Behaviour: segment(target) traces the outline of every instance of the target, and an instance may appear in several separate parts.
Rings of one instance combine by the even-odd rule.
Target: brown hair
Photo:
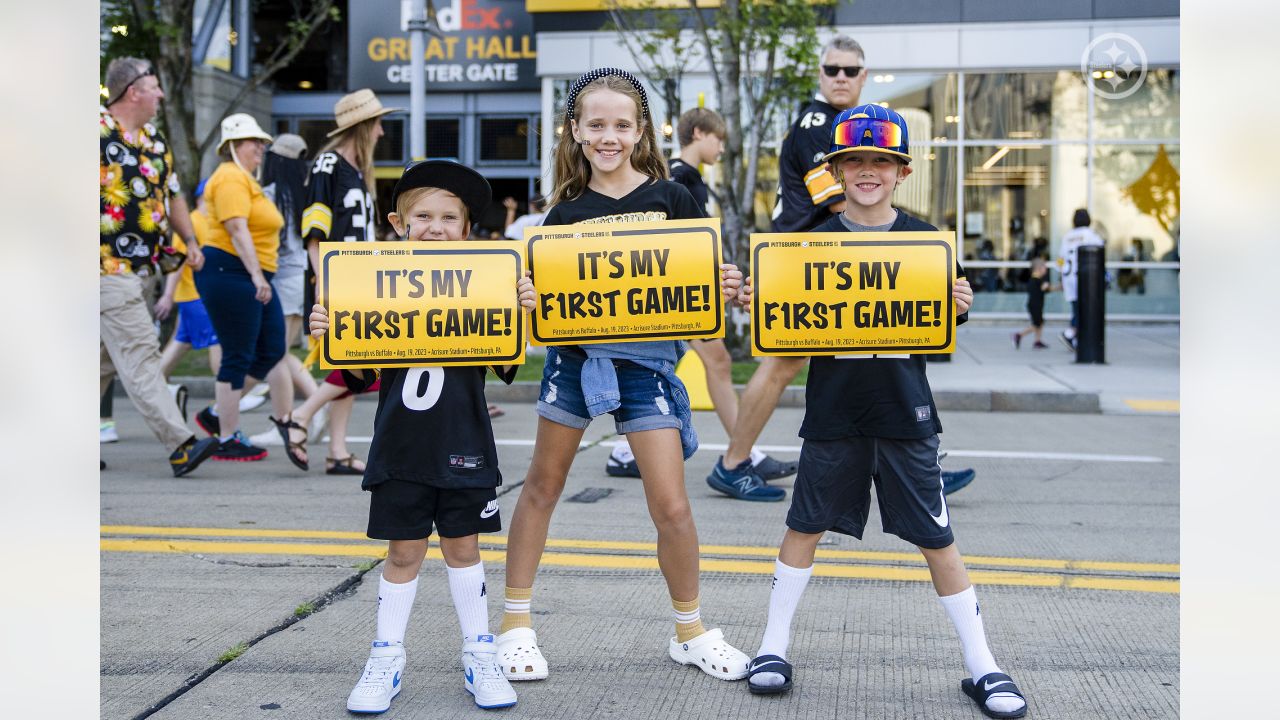
[[[330,139],[319,152],[319,154],[334,151],[349,142],[358,160],[356,167],[362,173],[366,188],[371,194],[376,194],[373,159],[375,142],[373,135],[374,124],[378,122],[378,118],[371,118],[348,128]]]
[[[396,200],[395,212],[403,224],[413,205],[423,198],[439,192],[444,192],[454,196],[458,201],[461,208],[462,219],[469,232],[470,228],[470,221],[468,209],[461,198],[442,188],[432,187],[415,187],[402,192]]]
[[[635,101],[636,119],[642,135],[632,151],[630,160],[633,168],[647,176],[665,180],[668,176],[668,166],[658,147],[653,126],[643,115],[641,95],[627,79],[616,75],[606,75],[590,82],[577,93],[572,111],[573,117],[580,117],[585,96],[600,89],[611,90],[625,95]],[[563,129],[553,151],[553,190],[550,200],[552,205],[579,197],[587,187],[591,176],[591,167],[579,143],[574,139],[567,119],[562,119]]]
[[[706,134],[716,135],[722,139],[726,137],[727,132],[725,123],[722,117],[714,111],[706,108],[699,107],[687,111],[680,116],[677,126],[677,135],[680,146],[684,147],[694,142],[694,131],[698,130]]]

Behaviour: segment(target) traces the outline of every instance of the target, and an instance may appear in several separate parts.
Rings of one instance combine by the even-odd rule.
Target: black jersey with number
[[[600,223],[641,222],[699,218],[706,217],[705,209],[699,207],[696,200],[683,185],[667,180],[655,179],[644,183],[623,197],[616,199],[586,188],[579,197],[559,203],[551,208],[542,225],[565,225],[581,223]]]
[[[943,432],[927,377],[925,356],[901,354],[892,356],[852,355],[843,357],[817,356],[812,358],[806,386],[806,411],[799,435],[806,440],[834,440],[852,437],[871,437],[895,439],[921,439]],[[900,210],[890,231],[933,231],[937,228]],[[814,228],[812,232],[851,232],[836,215]],[[964,277],[964,271],[957,261],[955,277]],[[966,313],[956,316],[957,325],[967,321]]]
[[[671,180],[686,187],[701,208],[706,209],[709,199],[709,189],[696,166],[685,162],[681,159],[677,158],[669,161]]]
[[[365,490],[387,480],[407,481],[445,489],[498,487],[501,483],[496,447],[484,392],[487,367],[438,367],[393,368],[382,371],[373,437],[362,485]],[[349,388],[358,392],[368,385],[358,375],[344,371],[343,376]],[[515,366],[508,366],[508,371],[499,376],[508,384],[514,379]]]
[[[783,140],[779,156],[779,177],[775,208],[772,215],[772,232],[800,232],[809,230],[830,216],[829,206],[844,200],[843,189],[827,169],[826,163],[821,159],[830,151],[832,136],[831,124],[839,111],[824,100],[815,98],[804,107]]]
[[[306,204],[302,217],[301,231],[304,238],[314,237],[318,232],[320,240],[335,241],[371,241],[375,239],[374,201],[366,186],[362,173],[337,152],[327,152],[317,156],[310,170]]]

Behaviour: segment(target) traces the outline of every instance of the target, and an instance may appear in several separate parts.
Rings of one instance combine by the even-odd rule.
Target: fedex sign
[[[439,29],[445,32],[454,32],[462,30],[500,30],[512,28],[512,20],[501,20],[501,6],[482,8],[476,0],[451,0],[447,6],[437,11],[436,19]]]

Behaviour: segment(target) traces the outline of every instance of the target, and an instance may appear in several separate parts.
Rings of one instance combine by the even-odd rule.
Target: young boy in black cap
[[[991,718],[1018,718],[1026,714],[1026,701],[1010,677],[1001,671],[988,648],[977,600],[952,534],[938,459],[938,434],[942,429],[925,372],[923,355],[856,355],[844,357],[813,357],[806,386],[806,414],[799,434],[804,440],[786,531],[775,567],[766,630],[756,658],[751,661],[748,683],[752,694],[777,694],[791,688],[793,667],[785,660],[792,618],[811,573],[818,542],[827,530],[861,537],[869,514],[871,484],[875,485],[883,529],[917,546],[925,558],[939,599],[958,632],[970,677],[962,681],[962,690]],[[932,231],[937,229],[891,206],[893,190],[911,173],[906,121],[898,113],[873,103],[844,110],[834,119],[832,149],[825,157],[833,176],[843,185],[847,208],[812,230],[818,232]],[[964,321],[973,296],[958,264],[952,293],[958,322]],[[738,298],[749,309],[752,295],[750,280]]]

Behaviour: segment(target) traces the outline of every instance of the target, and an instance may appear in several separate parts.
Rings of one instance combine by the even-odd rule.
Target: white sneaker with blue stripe
[[[498,665],[497,652],[494,636],[486,634],[478,636],[475,641],[464,643],[461,658],[464,675],[465,689],[472,694],[476,705],[484,709],[504,708],[514,706],[517,701],[516,693]]]
[[[347,709],[352,712],[374,714],[384,712],[389,709],[392,700],[402,689],[402,675],[405,665],[405,653],[402,642],[383,642],[375,641],[360,679],[349,695],[347,702]]]

